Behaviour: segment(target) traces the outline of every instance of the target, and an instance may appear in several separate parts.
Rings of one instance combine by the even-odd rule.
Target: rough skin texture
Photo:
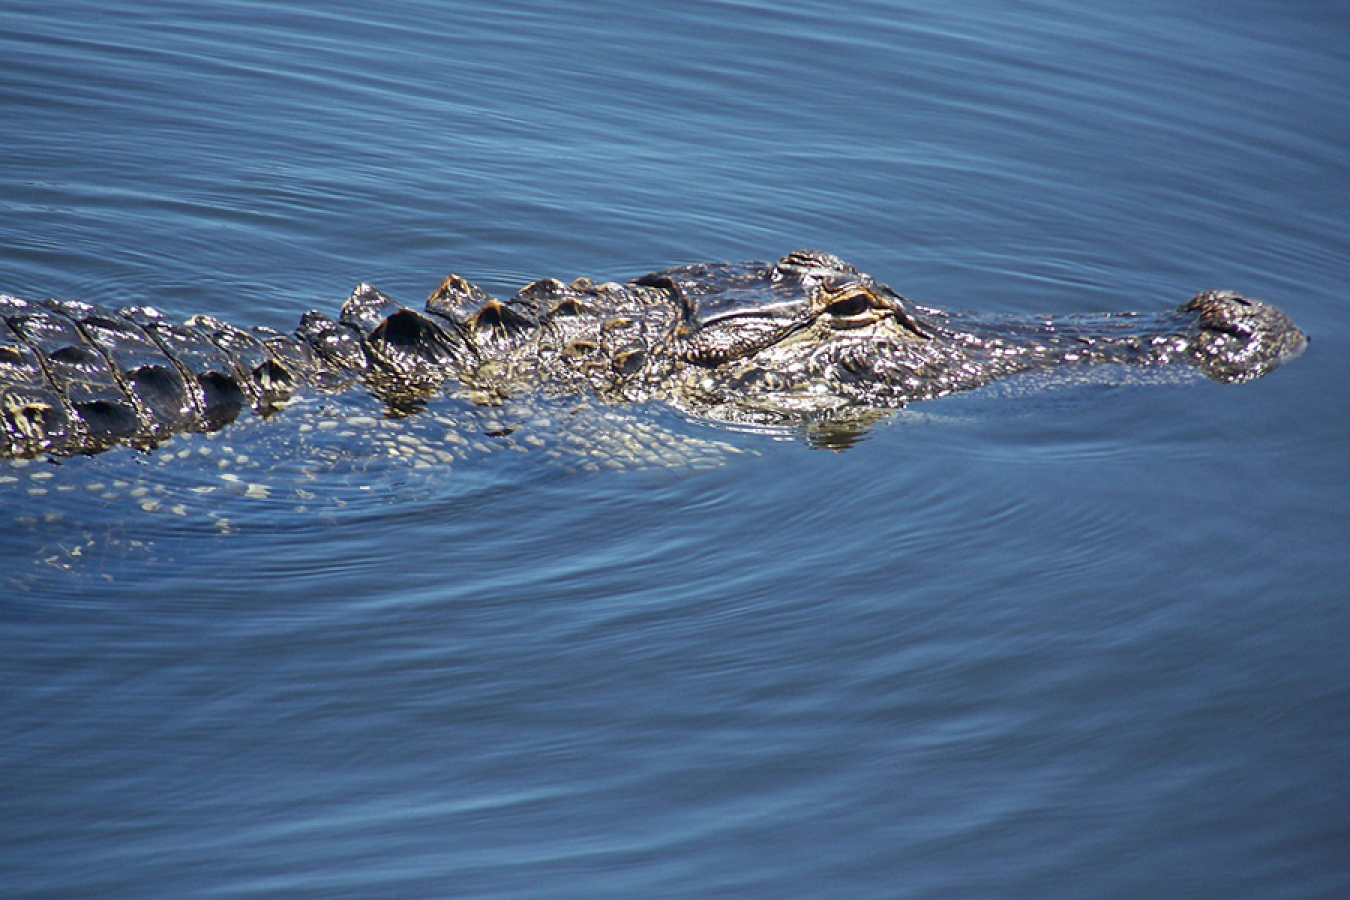
[[[624,284],[542,279],[502,302],[456,275],[445,279],[420,311],[404,308],[368,285],[357,286],[335,320],[318,312],[305,313],[293,334],[238,328],[205,315],[175,324],[149,306],[112,311],[78,301],[28,301],[0,293],[0,457],[93,454],[120,442],[147,449],[179,432],[218,430],[247,411],[269,416],[297,394],[367,389],[404,415],[452,380],[476,402],[493,405],[529,389],[557,396],[588,395],[607,403],[659,400],[695,416],[748,424],[865,422],[904,406],[1038,369],[1109,364],[1192,367],[1223,383],[1258,379],[1305,348],[1307,339],[1279,309],[1228,291],[1206,291],[1168,312],[1017,321],[955,315],[920,307],[835,256],[802,249],[774,263],[694,264],[653,273]]]

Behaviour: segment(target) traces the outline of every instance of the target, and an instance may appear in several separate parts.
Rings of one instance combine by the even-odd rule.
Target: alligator
[[[1305,348],[1308,339],[1282,311],[1232,291],[1206,290],[1169,311],[1026,319],[957,314],[919,306],[832,254],[802,249],[773,262],[691,264],[652,273],[625,283],[540,279],[504,301],[451,274],[431,293],[422,311],[406,308],[370,285],[358,285],[335,318],[310,310],[291,334],[260,327],[245,330],[205,314],[178,323],[148,305],[114,310],[78,300],[31,301],[0,293],[0,458],[95,454],[119,444],[149,450],[177,433],[218,431],[246,412],[269,417],[298,395],[364,389],[384,401],[391,415],[407,415],[452,381],[485,405],[534,389],[557,396],[586,395],[607,404],[642,401],[663,402],[690,416],[749,426],[873,420],[893,410],[1035,370],[1106,365],[1196,370],[1222,383],[1258,379]]]

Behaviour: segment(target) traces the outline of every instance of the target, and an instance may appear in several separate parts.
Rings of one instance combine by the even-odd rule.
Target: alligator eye
[[[825,311],[835,318],[855,318],[868,312],[871,308],[871,304],[868,298],[862,294],[854,294],[827,305]]]

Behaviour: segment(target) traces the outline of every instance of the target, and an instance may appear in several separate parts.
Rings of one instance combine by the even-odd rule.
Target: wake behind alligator
[[[175,323],[150,306],[111,310],[80,301],[30,301],[0,293],[0,458],[94,454],[121,443],[149,450],[177,433],[217,431],[244,415],[270,416],[298,396],[366,390],[402,416],[451,384],[486,407],[529,392],[594,398],[605,404],[660,401],[694,417],[752,425],[863,424],[902,407],[1035,370],[1085,366],[1192,367],[1223,383],[1258,379],[1303,350],[1307,339],[1279,309],[1230,291],[1204,291],[1171,311],[1011,321],[950,314],[917,305],[834,255],[802,249],[774,263],[696,264],[656,272],[623,284],[541,279],[503,302],[456,275],[446,278],[419,311],[403,307],[371,286],[359,285],[334,319],[318,311],[305,313],[294,333],[240,328],[206,315]]]

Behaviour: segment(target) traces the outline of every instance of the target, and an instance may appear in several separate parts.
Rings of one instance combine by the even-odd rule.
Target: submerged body
[[[1191,366],[1222,382],[1257,379],[1304,349],[1307,339],[1278,308],[1226,291],[1206,291],[1168,312],[1015,322],[956,316],[919,306],[834,256],[806,249],[773,263],[697,264],[652,273],[625,284],[542,279],[503,302],[455,275],[445,279],[420,311],[406,309],[365,284],[355,290],[336,319],[309,311],[291,335],[260,328],[246,331],[205,315],[177,325],[147,306],[114,311],[75,301],[28,301],[0,294],[0,457],[94,453],[121,442],[148,448],[178,432],[217,430],[248,411],[267,416],[298,394],[366,389],[403,414],[452,381],[476,401],[490,405],[525,391],[594,396],[605,402],[660,401],[699,417],[760,425],[865,422],[892,410],[1036,369],[1087,365]]]

